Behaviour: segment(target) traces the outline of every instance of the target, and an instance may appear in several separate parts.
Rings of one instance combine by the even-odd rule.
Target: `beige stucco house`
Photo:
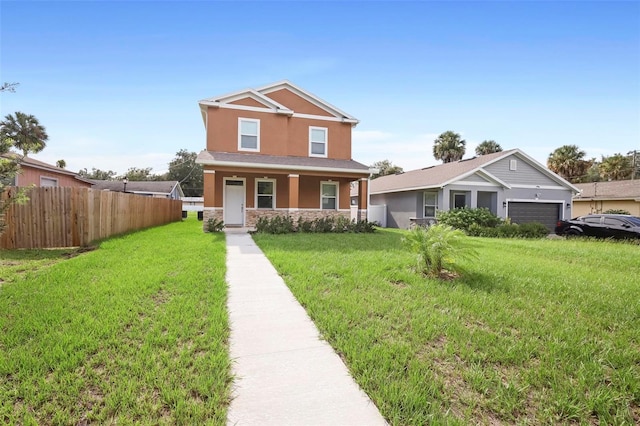
[[[597,182],[574,184],[580,191],[573,199],[573,212],[575,216],[579,216],[594,213],[601,213],[608,210],[625,210],[636,216],[640,216],[640,180],[627,180],[623,181],[617,181]]]

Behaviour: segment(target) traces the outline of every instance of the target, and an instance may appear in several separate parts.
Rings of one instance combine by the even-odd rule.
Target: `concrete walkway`
[[[247,233],[227,232],[227,259],[228,307],[231,327],[230,346],[234,378],[232,401],[228,413],[227,425],[382,425],[386,424],[373,403],[352,379],[341,359],[328,344],[319,338],[318,330],[270,263]]]

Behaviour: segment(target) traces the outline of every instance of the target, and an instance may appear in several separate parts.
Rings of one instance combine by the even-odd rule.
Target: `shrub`
[[[207,232],[220,232],[223,230],[224,226],[224,221],[213,218],[208,218],[206,228]]]
[[[453,210],[438,212],[438,219],[439,223],[450,226],[456,229],[460,229],[466,232],[472,224],[490,228],[495,227],[502,223],[502,219],[489,211],[491,210],[484,208],[471,209],[465,208],[458,208]]]
[[[461,230],[454,229],[449,225],[438,224],[427,228],[421,227],[417,227],[410,231],[407,236],[403,238],[403,243],[413,252],[417,255],[418,270],[424,274],[431,277],[441,277],[445,270],[453,272],[460,272],[460,267],[456,260],[476,256],[476,252],[468,246],[467,237]]]
[[[305,220],[300,217],[295,223],[291,217],[275,216],[271,218],[262,217],[257,220],[256,225],[256,232],[275,234],[291,233],[295,232],[306,233],[343,233],[347,232],[362,233],[371,233],[375,231],[375,224],[366,220],[360,221],[351,220],[343,216],[331,217],[330,216],[318,218],[311,220]]]
[[[548,235],[549,231],[543,224],[536,222],[526,223],[521,225],[506,223],[494,228],[480,226],[476,224],[472,224],[467,232],[468,235],[472,236],[494,238],[542,238]]]
[[[541,223],[537,222],[532,222],[530,223],[526,223],[519,225],[518,236],[522,238],[541,238],[545,237],[550,233],[546,226]]]
[[[609,209],[605,211],[602,213],[607,214],[624,214],[628,215],[632,214],[629,211],[621,209]]]

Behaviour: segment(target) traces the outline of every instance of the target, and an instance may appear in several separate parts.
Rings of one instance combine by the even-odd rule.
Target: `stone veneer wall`
[[[203,213],[203,229],[206,233],[207,229],[207,223],[210,218],[213,218],[219,220],[223,220],[223,213],[222,209],[217,209],[213,211],[211,210],[204,210]]]

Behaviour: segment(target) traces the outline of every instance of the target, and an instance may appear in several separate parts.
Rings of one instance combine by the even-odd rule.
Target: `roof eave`
[[[196,159],[197,164],[212,166],[234,167],[246,169],[259,168],[263,169],[284,170],[297,170],[304,171],[325,172],[338,173],[359,174],[365,176],[369,176],[369,169],[354,169],[330,167],[310,166],[289,165],[265,163],[251,163],[227,161],[220,161]]]

